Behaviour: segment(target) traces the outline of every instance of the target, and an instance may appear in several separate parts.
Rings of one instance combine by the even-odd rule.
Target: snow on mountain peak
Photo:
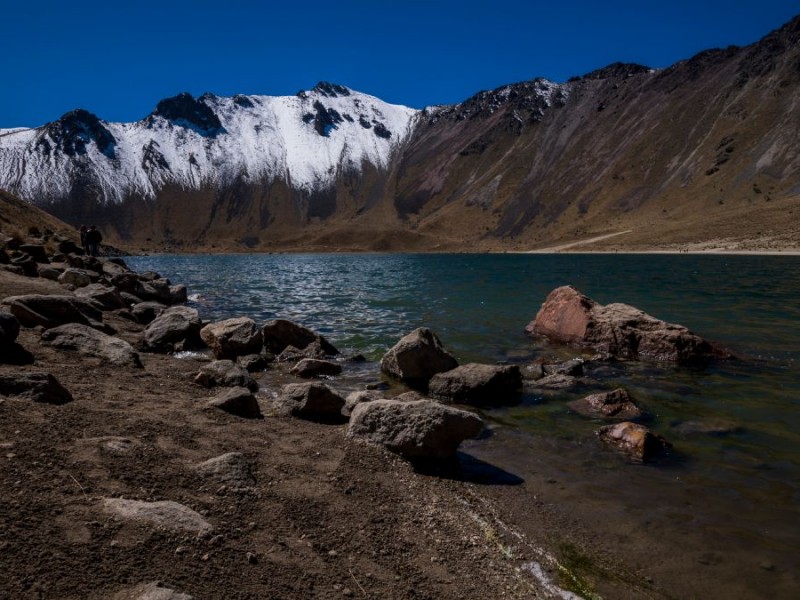
[[[141,121],[130,123],[106,123],[85,110],[74,110],[55,122],[36,129],[0,130],[0,186],[35,201],[54,200],[67,196],[76,180],[89,172],[104,202],[117,202],[132,194],[153,198],[164,185],[173,184],[190,189],[237,180],[267,183],[281,179],[294,188],[309,191],[331,186],[342,171],[360,172],[365,163],[385,169],[394,150],[409,136],[420,111],[389,103],[340,85],[322,82],[294,96],[277,97],[253,95],[217,96],[209,93],[196,98],[186,92],[160,101],[153,112]]]

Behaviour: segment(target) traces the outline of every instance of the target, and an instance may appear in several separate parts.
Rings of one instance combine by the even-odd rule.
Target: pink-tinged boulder
[[[598,430],[597,434],[601,441],[624,452],[636,460],[643,462],[651,461],[673,447],[664,437],[650,431],[647,427],[631,422],[623,422],[605,426]]]
[[[426,388],[429,381],[435,375],[458,367],[458,362],[450,353],[445,350],[437,336],[429,328],[418,328],[404,337],[384,355],[380,362],[381,371],[414,387]]]
[[[730,353],[712,344],[684,327],[657,319],[630,305],[615,303],[603,306],[583,294],[571,286],[562,286],[550,293],[533,321],[526,326],[525,330],[528,335],[542,335],[554,341],[578,346],[587,347],[622,358],[631,359],[645,359],[685,364],[705,361],[714,358],[730,358]]]

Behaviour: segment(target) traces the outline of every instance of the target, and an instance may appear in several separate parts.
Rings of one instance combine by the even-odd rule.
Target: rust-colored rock
[[[615,303],[603,306],[584,295],[572,286],[562,286],[550,293],[535,318],[524,330],[530,335],[543,335],[554,341],[591,348],[617,357],[629,359],[646,359],[684,364],[702,362],[712,358],[730,358],[730,353],[714,345],[682,326],[657,319],[630,305]]]
[[[647,462],[652,460],[672,448],[671,444],[663,437],[651,431],[647,427],[628,421],[611,425],[604,426],[597,431],[597,435],[605,443],[621,450],[638,461]]]

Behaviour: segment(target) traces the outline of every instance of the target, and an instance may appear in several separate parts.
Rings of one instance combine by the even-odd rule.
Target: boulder
[[[282,353],[289,345],[301,351],[315,343],[325,355],[336,355],[340,352],[322,336],[300,325],[284,319],[277,319],[266,322],[262,329],[265,348],[270,352],[277,355]]]
[[[471,363],[434,375],[429,384],[429,392],[433,395],[455,402],[479,406],[512,404],[519,401],[522,391],[522,373],[517,365],[500,366]]]
[[[137,297],[141,298],[140,294],[142,290],[141,284],[136,274],[132,272],[123,272],[111,276],[111,284],[121,292],[125,292],[136,295]]]
[[[364,391],[356,391],[349,394],[345,399],[345,404],[342,410],[342,414],[349,416],[357,405],[365,402],[369,402],[380,399],[384,399],[384,395],[376,390],[366,390]]]
[[[11,313],[0,311],[0,347],[5,347],[10,345],[16,341],[20,328],[19,320]]]
[[[21,270],[23,275],[29,277],[34,277],[38,276],[38,264],[32,257],[26,254],[21,254],[11,259],[11,266]]]
[[[307,358],[321,360],[325,359],[329,354],[323,349],[322,344],[318,341],[313,341],[302,349],[299,349],[291,345],[286,347],[275,359],[276,362],[284,363],[287,362],[296,362]]]
[[[542,370],[545,375],[555,375],[557,374],[578,377],[584,375],[584,360],[580,358],[576,358],[559,363],[549,364],[542,364]]]
[[[43,331],[41,338],[44,342],[59,349],[75,351],[84,356],[96,357],[115,365],[141,368],[142,364],[138,355],[129,343],[121,339],[103,333],[83,324],[70,323]]]
[[[218,360],[203,365],[195,378],[194,382],[207,388],[218,387],[244,387],[252,391],[258,390],[258,385],[250,376],[246,370],[238,366],[232,360]]]
[[[236,452],[230,452],[195,465],[194,470],[202,476],[235,489],[252,488],[256,483],[255,477],[253,476],[250,463],[242,453]]]
[[[624,452],[637,461],[646,462],[651,461],[670,449],[672,445],[663,437],[652,432],[645,426],[626,421],[621,423],[604,426],[598,430],[597,434],[601,441]]]
[[[22,244],[18,247],[20,251],[25,253],[31,257],[36,262],[42,264],[46,264],[50,262],[44,245],[38,244]]]
[[[577,378],[568,375],[560,374],[553,374],[541,378],[535,381],[534,384],[536,388],[551,390],[561,390],[570,388],[578,385],[581,381]]]
[[[0,395],[15,397],[36,402],[60,405],[72,401],[72,395],[58,381],[55,377],[48,373],[39,372],[31,373],[0,374]]]
[[[314,378],[322,376],[334,376],[339,374],[343,371],[340,365],[329,361],[307,358],[299,361],[291,370],[291,374],[301,378]]]
[[[673,362],[681,364],[700,362],[713,358],[730,358],[730,353],[712,344],[680,325],[672,324],[657,319],[632,306],[616,303],[603,306],[587,297],[571,286],[563,286],[550,293],[535,318],[524,330],[530,335],[542,335],[554,341],[584,347],[590,347],[600,352],[627,359],[644,359]]]
[[[245,369],[250,373],[259,372],[266,370],[268,366],[268,361],[266,356],[262,354],[250,354],[237,357],[236,362],[237,365]]]
[[[63,269],[49,265],[39,265],[37,271],[40,278],[49,280],[53,281],[57,281],[60,275],[63,273],[64,269]]]
[[[178,531],[182,531],[197,535],[207,533],[213,530],[213,526],[198,513],[186,506],[172,501],[147,502],[120,498],[106,498],[102,501],[104,510],[126,519],[145,523],[157,527]]]
[[[212,351],[217,359],[232,358],[243,355],[260,353],[263,345],[263,336],[253,320],[247,317],[238,317],[208,324],[200,330],[200,336],[205,343]]]
[[[64,255],[71,254],[83,254],[84,250],[78,246],[75,242],[69,239],[62,238],[58,241],[57,246],[57,252]]]
[[[28,327],[42,326],[46,329],[69,323],[81,323],[96,328],[105,330],[109,329],[102,322],[102,312],[87,300],[68,295],[32,295],[14,296],[8,297],[1,302],[4,308],[18,319],[21,325]]]
[[[257,400],[250,390],[244,387],[234,387],[223,392],[208,402],[208,406],[212,408],[217,408],[233,415],[248,418],[261,418],[262,416]]]
[[[455,358],[444,349],[438,337],[429,328],[418,328],[404,337],[384,355],[380,362],[381,371],[389,376],[397,378],[411,386],[425,388],[432,377],[438,373],[449,371],[459,366]]]
[[[92,302],[103,311],[117,310],[125,307],[126,304],[118,291],[114,288],[98,283],[93,283],[75,290],[76,297],[83,298]]]
[[[97,273],[86,269],[68,268],[60,274],[57,280],[60,283],[73,286],[77,288],[83,287],[97,281],[99,277]]]
[[[171,351],[178,343],[200,344],[199,333],[202,327],[202,322],[196,309],[184,306],[175,306],[165,310],[147,326],[144,332],[145,345],[148,350],[155,351]]]
[[[150,301],[146,302],[138,302],[133,305],[131,309],[131,313],[137,322],[143,324],[149,324],[164,312],[168,307],[161,303]]]
[[[569,403],[568,407],[575,412],[584,416],[627,420],[640,419],[643,415],[642,410],[634,403],[626,390],[622,388],[608,392],[593,394]]]
[[[188,290],[186,286],[182,284],[177,284],[169,287],[171,299],[171,304],[178,304],[185,303],[188,299]]]
[[[154,279],[150,281],[140,282],[140,286],[137,286],[137,291],[132,292],[144,300],[150,300],[168,304],[172,304],[172,293],[170,289],[170,281],[164,277],[160,279]]]
[[[285,416],[292,416],[307,420],[326,422],[336,422],[343,421],[342,409],[345,403],[344,398],[325,384],[315,382],[307,383],[288,384],[283,387],[281,393],[275,402],[278,414]]]
[[[353,409],[347,431],[347,437],[383,446],[392,451],[410,459],[440,459],[452,457],[461,441],[478,436],[483,428],[483,421],[472,413],[429,400],[407,401],[384,399],[359,404]]]

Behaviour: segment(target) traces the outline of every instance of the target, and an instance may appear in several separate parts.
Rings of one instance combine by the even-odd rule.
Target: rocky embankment
[[[4,452],[0,586],[13,596],[50,598],[419,597],[570,597],[563,587],[582,589],[578,575],[559,563],[557,557],[521,536],[480,498],[480,485],[458,469],[460,442],[481,435],[486,425],[474,410],[519,402],[524,389],[550,390],[593,385],[583,374],[590,365],[617,356],[635,358],[632,348],[652,359],[689,362],[720,353],[686,330],[618,307],[604,311],[572,288],[559,288],[547,301],[527,331],[602,351],[597,355],[554,364],[508,365],[460,364],[425,327],[411,332],[386,353],[369,388],[348,394],[337,391],[336,378],[359,358],[343,356],[326,338],[284,319],[260,324],[245,316],[208,323],[187,303],[187,289],[154,273],[134,273],[121,258],[87,258],[67,239],[54,239],[48,244],[17,244],[0,255],[0,445]],[[624,390],[594,390],[571,407],[577,413],[612,422],[598,429],[600,439],[641,461],[654,460],[669,450],[669,443],[637,422],[645,414]],[[618,597],[637,597],[636,585],[629,583]],[[613,346],[623,338],[635,346]]]

